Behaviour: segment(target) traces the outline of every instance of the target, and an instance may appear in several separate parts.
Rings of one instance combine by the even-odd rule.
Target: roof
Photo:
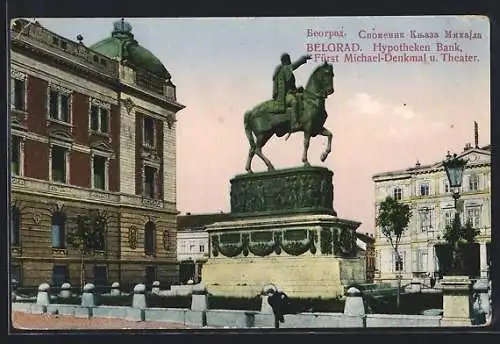
[[[382,177],[391,177],[396,176],[401,177],[405,177],[409,178],[413,174],[432,172],[443,169],[443,161],[439,161],[432,164],[422,165],[418,162],[415,166],[402,170],[397,170],[385,172],[374,174],[372,178],[374,179]],[[485,155],[491,155],[491,145],[486,145],[488,146],[473,148],[468,148],[456,156],[459,158],[461,158],[472,153],[477,153]]]
[[[207,226],[211,224],[229,219],[231,217],[231,213],[221,213],[192,214],[182,215],[177,215],[177,228],[179,231],[186,230],[203,230]]]
[[[359,239],[365,243],[369,243],[373,244],[375,242],[375,238],[374,238],[373,234],[357,232],[355,232],[358,239]]]
[[[92,45],[90,49],[98,52],[111,58],[126,62],[140,69],[145,70],[161,78],[170,79],[170,74],[160,60],[148,50],[140,45],[134,38],[132,31],[132,26],[127,22],[122,20],[114,23],[114,28],[111,34],[111,37],[106,38]]]

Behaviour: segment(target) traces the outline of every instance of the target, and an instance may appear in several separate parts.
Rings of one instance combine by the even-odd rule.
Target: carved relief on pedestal
[[[231,182],[231,213],[238,213],[313,210],[320,210],[333,212],[333,197],[332,172],[324,168],[298,168],[273,172],[239,176],[235,177]]]

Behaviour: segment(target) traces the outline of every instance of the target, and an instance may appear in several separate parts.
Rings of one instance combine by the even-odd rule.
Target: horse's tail
[[[254,138],[252,128],[250,127],[250,123],[252,112],[253,111],[247,111],[244,116],[244,126],[246,135],[250,144],[251,148],[255,148],[256,143]]]

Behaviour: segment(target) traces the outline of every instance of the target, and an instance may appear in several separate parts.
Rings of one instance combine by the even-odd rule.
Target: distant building
[[[80,284],[80,260],[78,251],[68,246],[68,232],[75,228],[78,216],[94,209],[103,220],[102,242],[93,255],[85,258],[86,266],[85,280],[102,286],[117,281],[128,284],[158,280],[166,282],[178,276],[176,258],[176,113],[185,107],[176,101],[176,90],[170,75],[160,61],[134,39],[131,25],[123,21],[115,22],[111,36],[90,47],[83,44],[81,35],[76,42],[50,31],[38,23],[17,18],[11,25],[10,95],[12,203],[10,240],[11,275],[23,285],[37,285],[45,281],[56,286],[66,282],[76,285]]]
[[[206,226],[216,222],[228,219],[230,215],[227,213],[193,214],[188,213],[185,215],[179,215],[177,218],[177,260],[179,264],[179,278],[181,283],[185,283],[191,279],[196,283],[200,281],[201,277],[201,271],[203,264],[209,258],[209,240],[208,233],[205,229]]]
[[[376,240],[375,244],[377,276],[378,280],[395,280],[398,271],[402,272],[403,279],[410,280],[414,277],[439,277],[439,263],[436,257],[435,245],[443,242],[443,232],[446,226],[451,224],[454,214],[454,202],[442,161],[427,165],[418,164],[405,170],[387,172],[374,175],[373,180],[375,184],[375,215],[379,210],[379,205],[387,196],[391,196],[397,200],[409,204],[413,215],[408,228],[402,236],[399,248],[402,260],[402,266],[396,265],[394,252],[379,228],[376,228]],[[463,224],[468,221],[476,228],[480,228],[480,234],[477,238],[478,247],[477,260],[473,262],[477,276],[486,277],[489,270],[491,234],[491,146],[478,147],[476,133],[476,146],[467,144],[464,149],[458,156],[468,159],[464,174],[459,203],[461,211],[461,220]]]
[[[375,275],[375,238],[372,234],[356,232],[357,238],[357,243],[359,248],[364,252],[366,265],[366,283],[373,283]]]

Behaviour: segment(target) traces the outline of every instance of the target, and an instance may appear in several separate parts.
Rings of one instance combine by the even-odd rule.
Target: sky
[[[334,207],[339,217],[362,222],[359,231],[374,233],[374,184],[371,177],[377,173],[411,167],[417,162],[428,164],[442,160],[448,151],[460,153],[467,142],[474,143],[474,120],[479,123],[479,145],[490,144],[490,36],[488,19],[480,16],[436,17],[214,18],[125,18],[132,26],[135,39],[163,62],[177,87],[177,101],[187,107],[177,113],[177,205],[180,212],[203,213],[230,210],[229,190],[231,177],[244,172],[249,147],[243,126],[244,113],[272,96],[272,75],[282,53],[288,52],[294,60],[307,53],[340,57],[334,64],[334,92],[326,101],[327,119],[325,125],[333,134],[332,152],[324,164],[319,160],[326,143],[326,137],[312,138],[309,153],[310,164],[330,168],[334,173]],[[50,30],[74,40],[81,33],[87,46],[111,35],[113,22],[121,18],[36,18],[39,22]],[[425,62],[345,62],[345,49],[360,47],[358,54],[373,55],[374,43],[398,49],[402,43],[430,46]],[[288,139],[273,137],[263,151],[277,169],[300,166],[303,146],[303,133],[295,133]],[[460,48],[452,54],[477,56],[473,62],[445,62],[437,47],[438,43]],[[306,84],[311,73],[322,61],[312,59],[295,71],[297,86]],[[369,33],[404,33],[404,38],[359,38],[362,30]],[[480,33],[481,39],[448,38],[444,35],[446,31]],[[265,171],[265,166],[257,156],[252,165],[254,171]],[[333,51],[321,52],[317,49],[339,48],[329,43],[339,43],[344,52]],[[427,38],[413,38],[412,32],[429,33]],[[308,52],[308,44],[316,44],[316,52]],[[423,52],[407,51],[409,55],[423,56]],[[437,61],[431,62],[430,55],[436,56]],[[318,32],[316,36],[307,36],[312,32]],[[404,52],[393,52],[394,57]]]

